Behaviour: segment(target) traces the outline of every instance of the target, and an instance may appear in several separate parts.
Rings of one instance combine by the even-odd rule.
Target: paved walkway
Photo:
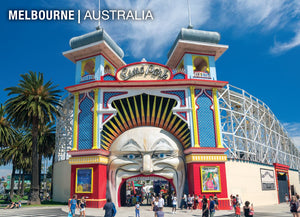
[[[284,203],[282,204],[276,204],[269,206],[258,207],[254,207],[255,209],[255,217],[291,217],[292,215],[289,210],[289,206]],[[201,217],[203,213],[199,210],[193,210],[192,212],[187,210],[177,210],[176,214],[172,214],[172,209],[169,207],[164,207],[165,217],[176,217],[176,216],[180,217],[184,216],[185,217],[194,217],[196,216]],[[117,209],[117,213],[116,217],[135,217],[134,207],[122,207]],[[86,213],[87,217],[92,216],[103,217],[104,213],[103,209],[87,208]],[[153,217],[154,215],[152,211],[150,210],[150,206],[142,206],[140,212],[141,217]],[[219,210],[215,212],[215,217],[220,216],[228,217],[233,216],[233,211],[227,211]],[[68,207],[66,206],[61,209],[65,212],[68,212]],[[79,211],[75,213],[79,215]]]

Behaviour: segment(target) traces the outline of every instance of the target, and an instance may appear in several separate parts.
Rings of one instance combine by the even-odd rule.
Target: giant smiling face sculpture
[[[118,191],[123,178],[124,179],[139,175],[147,175],[145,176],[157,175],[173,181],[174,186],[176,189],[177,197],[181,198],[183,190],[185,178],[185,166],[182,148],[182,146],[174,136],[161,128],[145,126],[147,127],[139,127],[128,130],[119,136],[111,145],[111,154],[109,158],[109,188],[113,202],[117,203],[118,197]]]

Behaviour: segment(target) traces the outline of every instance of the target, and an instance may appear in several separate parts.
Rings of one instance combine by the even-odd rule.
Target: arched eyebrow
[[[126,144],[121,147],[120,151],[131,151],[136,150],[140,150],[144,149],[133,139],[131,139],[127,141]]]
[[[161,138],[157,140],[156,140],[151,147],[150,151],[151,150],[153,151],[158,150],[162,150],[166,151],[171,150],[173,151],[174,150],[174,146],[173,148],[172,146],[166,139],[162,138]]]

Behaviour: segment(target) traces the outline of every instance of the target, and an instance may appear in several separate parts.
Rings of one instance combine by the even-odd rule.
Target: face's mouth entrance
[[[165,201],[165,205],[171,206],[171,195],[176,192],[176,188],[174,187],[173,180],[161,176],[153,175],[140,175],[132,177],[124,178],[120,184],[119,189],[119,206],[134,206],[138,201],[142,205],[151,205],[153,195],[158,196],[160,193],[164,197]]]

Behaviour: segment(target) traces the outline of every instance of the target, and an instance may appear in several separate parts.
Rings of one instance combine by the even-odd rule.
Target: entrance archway
[[[171,206],[171,197],[176,191],[172,180],[163,178],[164,177],[150,175],[150,176],[139,175],[128,179],[124,179],[120,185],[119,193],[118,195],[118,199],[120,206],[134,206],[137,201],[142,205],[151,205],[153,195],[157,196],[160,195],[165,199],[165,205]]]
[[[126,187],[122,184],[127,181],[142,180],[165,180],[170,182],[177,194],[177,197],[180,198],[183,191],[185,179],[185,163],[182,145],[172,134],[160,128],[156,127],[143,126],[131,129],[120,135],[111,145],[111,154],[109,158],[109,172],[108,181],[110,194],[113,201],[120,206],[124,204],[124,197],[120,196],[121,195],[126,194]]]

